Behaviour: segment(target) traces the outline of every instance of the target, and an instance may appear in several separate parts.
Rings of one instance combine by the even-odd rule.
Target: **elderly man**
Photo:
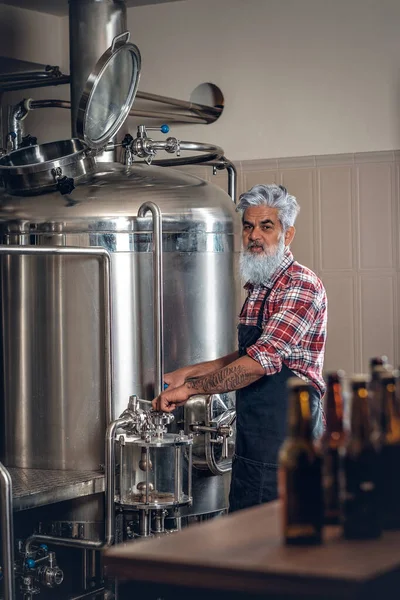
[[[192,395],[220,393],[236,390],[237,434],[235,453],[233,460],[230,496],[230,511],[277,499],[277,474],[278,452],[286,434],[288,397],[286,381],[294,375],[309,381],[314,390],[311,400],[311,407],[314,436],[318,437],[323,431],[323,417],[321,399],[326,389],[322,375],[327,320],[327,300],[323,284],[311,270],[294,261],[290,246],[295,234],[294,223],[300,208],[296,200],[282,185],[258,185],[241,195],[237,208],[242,214],[242,239],[243,245],[240,261],[241,276],[246,283],[247,296],[239,317],[238,334],[238,351],[215,360],[182,368],[164,376],[169,388],[153,401],[153,406],[164,411],[171,411],[188,400]]]

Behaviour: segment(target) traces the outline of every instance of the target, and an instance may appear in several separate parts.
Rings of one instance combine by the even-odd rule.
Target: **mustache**
[[[247,249],[249,249],[253,247],[259,247],[263,249],[264,249],[264,245],[263,244],[256,241],[252,242],[249,242],[247,246]]]

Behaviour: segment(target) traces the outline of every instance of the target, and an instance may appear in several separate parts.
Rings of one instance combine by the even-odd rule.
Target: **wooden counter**
[[[213,597],[237,597],[262,596],[267,598],[344,599],[356,598],[385,600],[400,597],[400,532],[386,532],[380,540],[351,542],[341,539],[339,527],[328,527],[325,533],[325,542],[322,546],[288,547],[283,545],[281,537],[281,518],[279,501],[242,511],[187,528],[178,533],[157,539],[148,539],[117,546],[105,552],[104,559],[108,574],[136,584],[132,589],[146,592],[146,585],[160,587],[164,597],[169,597],[167,591],[173,589],[173,598],[180,597],[179,590],[184,591],[186,598],[193,598],[193,592],[209,600]]]

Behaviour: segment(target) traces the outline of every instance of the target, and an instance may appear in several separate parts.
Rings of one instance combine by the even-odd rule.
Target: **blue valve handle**
[[[167,124],[163,124],[162,126],[161,124],[160,130],[162,133],[167,134],[170,130],[169,126]]]
[[[30,569],[33,569],[35,566],[35,560],[31,558],[28,558],[25,563],[26,567]]]
[[[164,382],[163,387],[164,391],[165,390],[169,387],[167,383]]]

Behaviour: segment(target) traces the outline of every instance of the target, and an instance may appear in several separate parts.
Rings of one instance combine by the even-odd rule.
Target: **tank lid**
[[[79,138],[90,148],[96,150],[104,147],[108,142],[119,130],[125,121],[134,101],[139,83],[141,66],[141,57],[139,49],[133,44],[129,42],[131,32],[124,32],[114,38],[113,43],[100,58],[89,76],[79,104],[77,119],[77,130]]]

